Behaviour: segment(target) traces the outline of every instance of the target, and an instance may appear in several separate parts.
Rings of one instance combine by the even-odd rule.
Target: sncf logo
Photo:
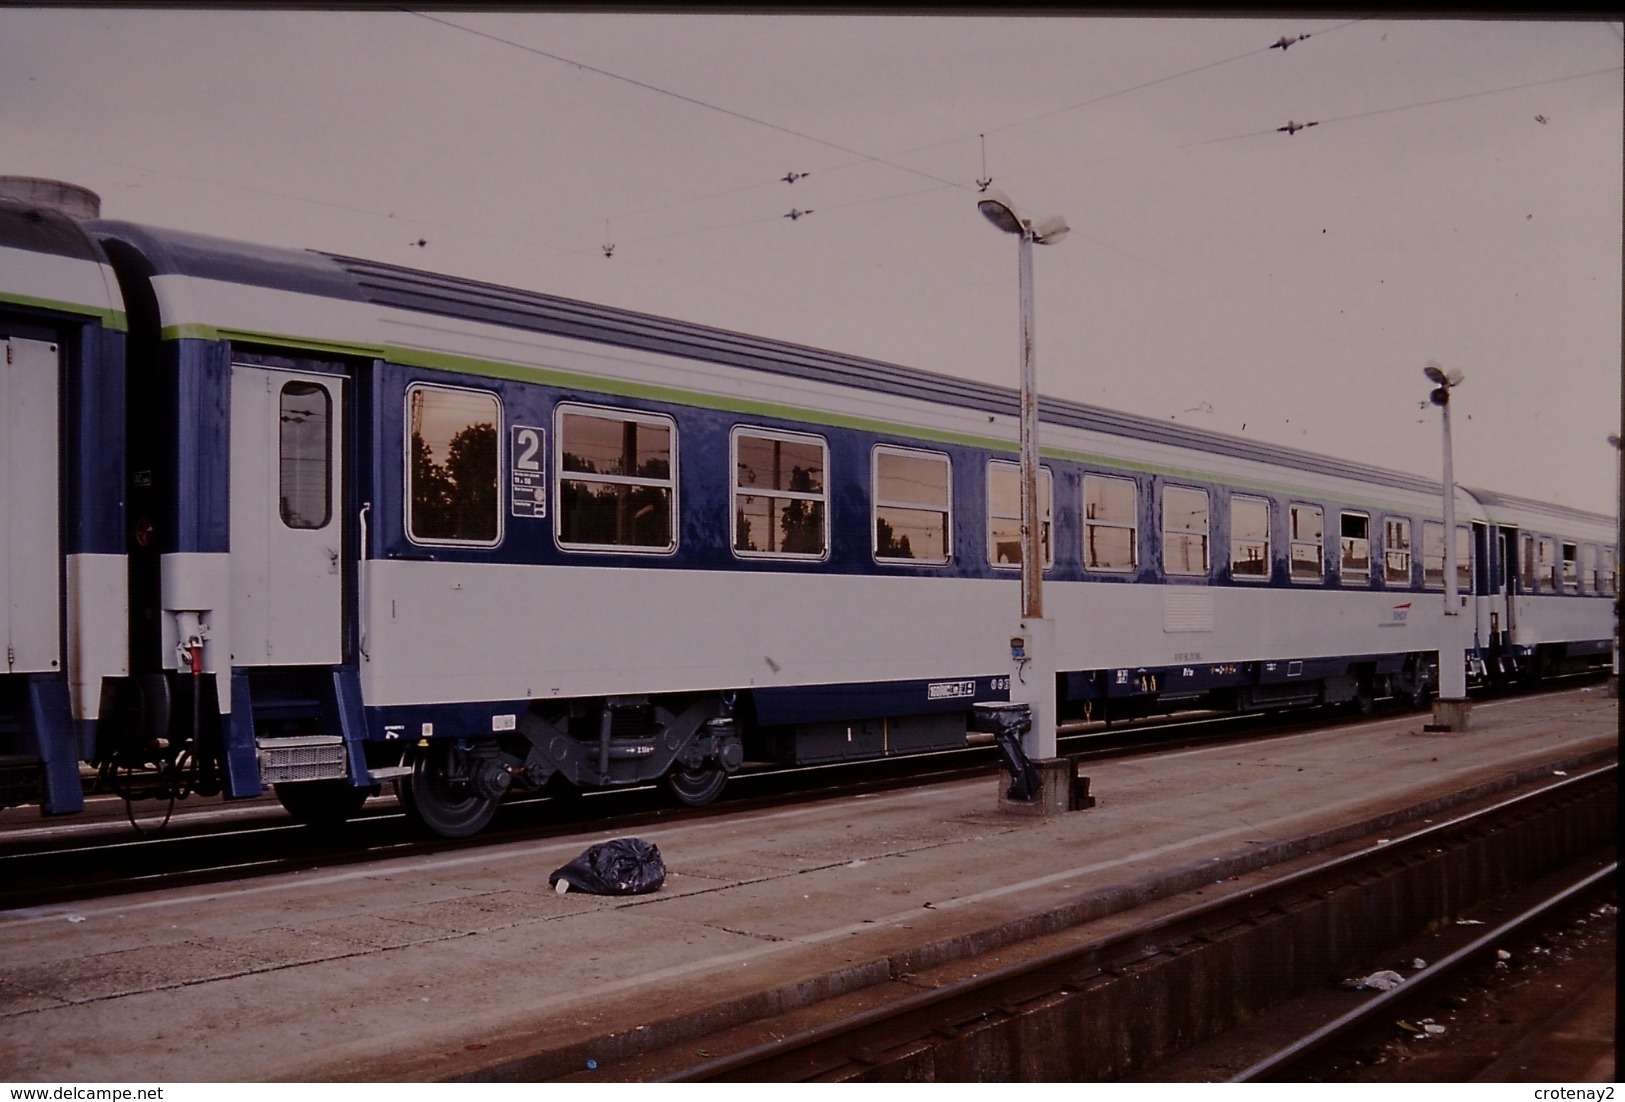
[[[1393,606],[1392,613],[1392,622],[1398,623],[1402,623],[1406,621],[1409,611],[1412,607],[1410,603]]]

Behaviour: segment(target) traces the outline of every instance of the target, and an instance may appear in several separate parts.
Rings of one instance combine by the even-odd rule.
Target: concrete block
[[[1434,701],[1434,723],[1424,725],[1424,732],[1460,732],[1468,729],[1471,709],[1471,701],[1465,699],[1451,700],[1441,698]]]
[[[1066,757],[1034,759],[1031,763],[1040,776],[1040,790],[1032,801],[1010,800],[1008,793],[1011,783],[1008,773],[1002,771],[999,775],[999,810],[1014,814],[1047,817],[1069,811],[1086,809],[1095,805],[1095,798],[1089,794],[1089,778],[1078,773],[1082,763]]]

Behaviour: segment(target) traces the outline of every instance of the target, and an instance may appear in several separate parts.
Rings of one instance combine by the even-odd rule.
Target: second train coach
[[[11,589],[50,598],[54,616],[8,604],[8,629],[56,639],[4,682],[12,710],[10,757],[43,771],[46,811],[73,811],[81,760],[152,795],[195,790],[246,798],[270,786],[297,817],[341,821],[386,780],[429,828],[454,837],[480,830],[512,789],[663,782],[684,802],[708,802],[747,759],[808,763],[962,746],[971,703],[1007,697],[1020,549],[1015,394],[1004,388],[570,300],[342,256],[269,248],[120,222],[70,220],[0,203],[0,328],[30,366],[8,369],[5,386],[55,387],[58,469],[7,458],[2,492],[55,482],[55,514],[3,529],[36,571]],[[1458,532],[1445,533],[1436,481],[1066,402],[1044,400],[1042,493],[1047,615],[1055,621],[1060,715],[1118,716],[1190,703],[1248,709],[1428,694],[1435,682],[1446,538],[1456,539],[1476,676],[1530,676],[1607,660],[1617,552],[1610,518],[1476,490],[1457,493]]]

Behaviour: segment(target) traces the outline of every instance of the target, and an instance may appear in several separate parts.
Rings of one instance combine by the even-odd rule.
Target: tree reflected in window
[[[498,481],[500,460],[496,427],[501,413],[495,395],[456,389],[419,385],[408,390],[410,464],[408,474],[408,533],[414,540],[430,542],[495,543],[499,534]]]
[[[757,430],[737,429],[734,438],[734,550],[741,555],[822,558],[828,545],[826,476],[827,446],[822,438]]]
[[[949,562],[951,523],[950,463],[945,454],[879,446],[873,453],[874,470],[873,527],[875,557],[880,560],[907,560],[939,564]]]
[[[556,437],[560,451],[558,538],[561,546],[579,549],[625,549],[667,551],[675,547],[674,425],[669,419],[638,414],[561,409]]]

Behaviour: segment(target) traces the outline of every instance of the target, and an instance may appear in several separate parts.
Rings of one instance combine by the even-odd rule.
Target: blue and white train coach
[[[6,220],[0,303],[19,340],[75,349],[55,365],[64,397],[61,540],[50,556],[68,583],[62,618],[129,616],[67,681],[80,724],[74,760],[147,760],[174,784],[243,798],[270,786],[297,817],[337,822],[387,779],[426,826],[449,836],[480,830],[507,791],[553,784],[593,787],[662,780],[682,801],[708,802],[747,758],[806,763],[962,746],[970,703],[1007,696],[1020,548],[1013,392],[876,362],[513,289],[328,254],[266,248],[118,222],[83,222],[75,255],[22,242]],[[1192,702],[1247,710],[1430,692],[1446,561],[1438,485],[1425,479],[1054,400],[1043,403],[1046,607],[1055,623],[1060,715],[1120,716]],[[1473,667],[1485,676],[1544,672],[1602,661],[1612,627],[1615,550],[1608,518],[1465,490],[1457,498],[1463,610],[1475,623]],[[105,387],[85,386],[87,352],[114,359],[128,318],[127,375],[107,364]],[[30,291],[27,273],[66,271],[69,259],[83,268],[78,290]],[[7,453],[5,493],[49,477]],[[72,584],[88,556],[104,603]],[[41,615],[7,608],[8,626]]]
[[[127,676],[123,485],[125,316],[114,274],[82,223],[55,211],[0,198],[0,623],[4,623],[5,667],[0,670],[0,806],[37,802],[48,815],[80,811],[83,805],[79,763],[94,758],[104,706],[103,687]]]

